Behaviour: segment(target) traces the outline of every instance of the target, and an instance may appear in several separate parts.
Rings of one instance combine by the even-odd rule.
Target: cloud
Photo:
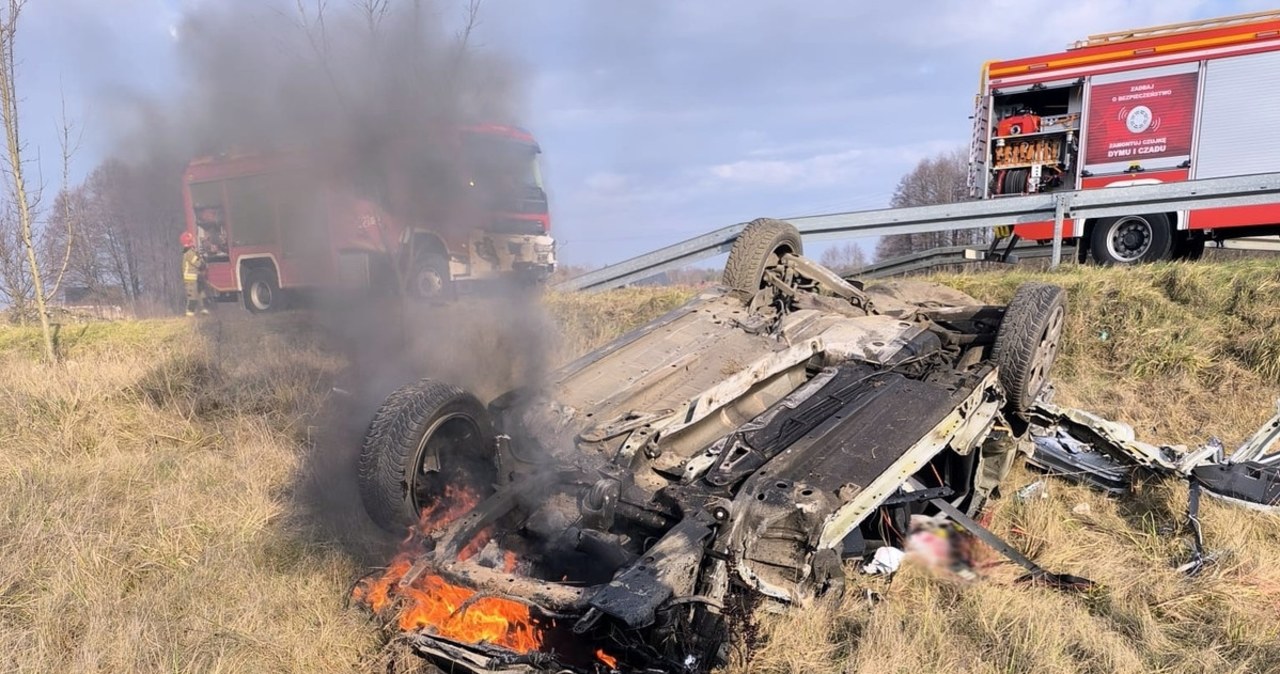
[[[643,6],[568,0],[576,21],[535,21],[542,4],[498,19],[508,25],[507,41],[527,49],[525,58],[538,64],[531,125],[540,136],[556,177],[552,217],[557,234],[580,241],[569,256],[579,261],[605,262],[641,252],[648,246],[633,241],[642,233],[653,246],[695,235],[712,227],[763,214],[784,215],[884,207],[900,176],[923,157],[967,144],[973,95],[983,61],[1056,51],[1092,33],[1247,11],[1240,7],[1195,0],[1170,0],[1158,3],[1133,0],[995,0],[983,3],[919,0],[905,13],[900,4],[813,0],[800,12],[781,0],[708,0]],[[587,240],[622,241],[626,242],[584,245]]]
[[[780,189],[808,189],[847,185],[859,176],[887,165],[910,165],[928,156],[953,148],[956,144],[945,141],[928,141],[897,146],[856,148],[816,154],[787,160],[746,158],[711,166],[706,171],[708,189],[743,187],[766,187]],[[761,154],[759,150],[747,151],[748,156]]]
[[[596,193],[616,195],[626,192],[630,187],[632,181],[626,176],[611,172],[603,172],[589,175],[584,182],[586,189]]]

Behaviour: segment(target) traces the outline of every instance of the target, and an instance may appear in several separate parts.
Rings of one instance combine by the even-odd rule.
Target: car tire
[[[753,294],[763,287],[765,270],[780,263],[782,256],[786,254],[802,255],[803,251],[800,234],[796,228],[789,223],[774,219],[762,218],[753,221],[741,232],[731,249],[722,277],[722,284],[731,289]]]
[[[431,379],[424,379],[394,391],[375,413],[361,448],[358,465],[359,492],[366,511],[374,522],[389,532],[400,533],[418,520],[423,509],[433,505],[446,494],[446,487],[468,487],[479,497],[489,494],[496,479],[490,444],[495,435],[488,413],[478,399],[460,388]]]
[[[274,271],[268,268],[255,268],[246,270],[243,280],[244,307],[253,313],[264,313],[277,311],[283,308],[284,302],[284,296],[280,288]]]
[[[412,268],[407,283],[409,296],[413,299],[419,301],[428,301],[439,300],[447,297],[452,290],[452,283],[448,260],[442,255],[433,253],[420,256]]]
[[[1024,283],[1018,289],[1006,309],[993,346],[993,359],[999,369],[999,380],[1006,395],[1008,410],[1021,415],[1030,409],[1049,381],[1049,374],[1058,352],[1066,314],[1066,294],[1064,289],[1053,284]]]
[[[1102,219],[1094,224],[1091,237],[1091,252],[1095,261],[1104,265],[1128,265],[1153,262],[1171,259],[1173,251],[1173,234],[1168,217],[1163,214],[1145,214],[1141,215],[1129,215]]]

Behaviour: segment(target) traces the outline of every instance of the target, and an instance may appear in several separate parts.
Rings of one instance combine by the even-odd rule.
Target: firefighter
[[[208,314],[208,310],[205,305],[204,288],[204,276],[205,262],[194,247],[194,236],[189,232],[183,232],[179,238],[184,250],[182,261],[183,278],[186,295],[186,316],[194,316],[197,306],[201,314]]]

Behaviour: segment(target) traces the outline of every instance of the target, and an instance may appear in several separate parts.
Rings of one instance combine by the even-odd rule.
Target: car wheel
[[[491,491],[496,478],[496,468],[491,459],[491,444],[494,434],[487,410],[475,397],[459,388],[434,380],[424,379],[394,391],[376,412],[361,448],[358,467],[359,488],[366,511],[381,528],[398,533],[417,522],[423,510],[437,504],[445,497],[464,498],[458,491],[472,491],[469,497],[478,499]]]
[[[1173,249],[1173,239],[1169,219],[1163,214],[1148,214],[1144,215],[1129,215],[1099,220],[1094,226],[1091,239],[1091,250],[1094,260],[1105,265],[1146,263],[1170,259]]]
[[[407,280],[408,288],[408,293],[413,299],[421,301],[440,299],[446,296],[452,286],[448,261],[444,256],[437,254],[428,254],[420,257],[413,267]]]
[[[1005,311],[993,348],[993,359],[999,369],[999,379],[1011,410],[1016,413],[1023,413],[1030,409],[1049,381],[1049,374],[1058,352],[1061,335],[1065,324],[1066,294],[1062,288],[1051,284],[1025,283],[1019,287]]]
[[[801,235],[791,223],[762,217],[749,223],[732,246],[723,274],[722,283],[729,288],[753,294],[765,285],[764,274],[767,269],[779,265],[784,254],[802,255]]]
[[[273,270],[260,268],[246,271],[243,281],[244,285],[244,305],[251,313],[264,313],[278,310],[282,308],[284,298]]]

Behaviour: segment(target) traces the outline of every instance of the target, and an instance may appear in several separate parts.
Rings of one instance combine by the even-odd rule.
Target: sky
[[[899,178],[923,158],[967,144],[974,98],[983,61],[1058,51],[1089,34],[1269,9],[1264,2],[1249,0],[1029,0],[866,2],[851,0],[665,0],[484,0],[474,39],[483,48],[502,53],[517,65],[523,90],[522,117],[543,148],[544,171],[562,263],[599,266],[721,227],[759,217],[786,217],[886,207]],[[176,64],[182,45],[176,26],[185,5],[233,0],[39,0],[28,3],[18,37],[18,83],[28,156],[38,157],[45,189],[56,189],[59,172],[58,122],[63,104],[81,139],[73,171],[81,176],[113,149],[110,130],[120,102],[136,95],[163,95],[182,75]],[[465,0],[441,0],[441,11],[462,17]]]

